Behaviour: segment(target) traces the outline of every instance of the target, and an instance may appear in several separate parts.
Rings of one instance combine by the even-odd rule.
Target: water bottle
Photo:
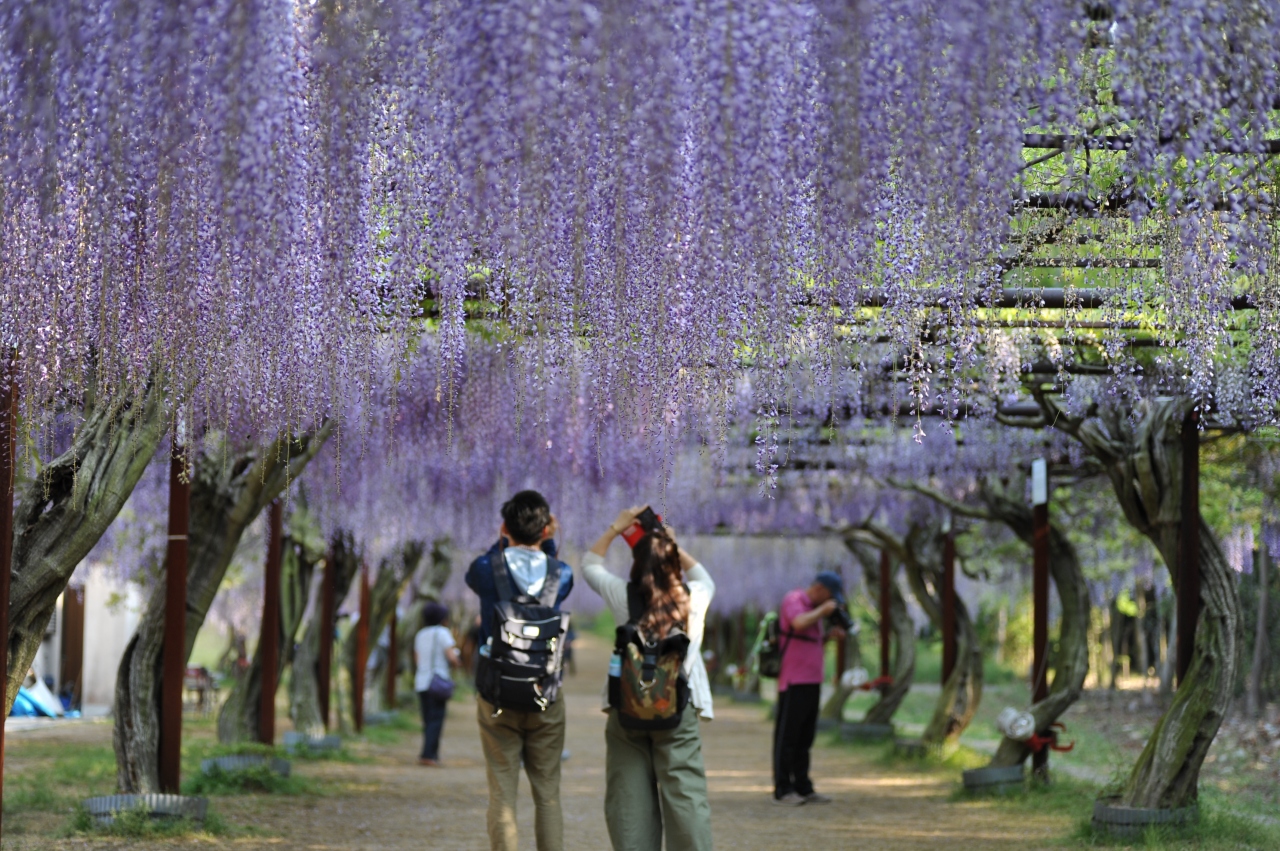
[[[621,675],[622,663],[620,654],[616,651],[611,655],[608,672],[610,677],[620,677]]]

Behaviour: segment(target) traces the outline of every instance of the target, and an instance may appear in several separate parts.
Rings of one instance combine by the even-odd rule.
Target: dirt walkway
[[[880,765],[865,751],[829,746],[814,749],[814,773],[819,789],[835,797],[834,805],[787,810],[770,806],[770,725],[761,706],[736,705],[726,700],[716,705],[717,720],[703,726],[716,844],[721,849],[774,849],[782,847],[970,850],[1031,849],[1049,846],[1071,829],[1062,816],[1013,816],[980,802],[952,802],[956,781]],[[231,824],[251,826],[256,834],[205,844],[240,849],[398,851],[402,849],[487,849],[484,820],[487,797],[484,770],[472,705],[459,701],[451,705],[442,748],[446,768],[429,769],[416,766],[416,740],[406,736],[400,744],[359,748],[373,763],[303,763],[295,766],[302,775],[320,777],[329,795],[300,797],[251,795],[215,798],[213,805]],[[564,765],[563,792],[567,849],[594,851],[610,848],[602,811],[604,775],[604,719],[597,704],[606,652],[602,642],[588,637],[581,644],[579,673],[567,683],[569,760]],[[59,848],[109,847],[120,843],[80,837],[4,847]],[[532,813],[526,780],[521,791],[520,827],[522,847],[533,848]],[[129,847],[172,847],[176,844],[130,843]],[[105,724],[94,735],[110,737]]]

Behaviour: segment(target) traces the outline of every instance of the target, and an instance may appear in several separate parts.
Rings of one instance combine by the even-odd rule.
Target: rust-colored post
[[[387,711],[395,710],[396,705],[396,682],[398,663],[397,638],[397,614],[393,606],[390,617],[389,628],[389,643],[384,695]]]
[[[1048,697],[1047,668],[1049,589],[1049,542],[1047,462],[1043,459],[1036,459],[1033,463],[1032,473],[1033,519],[1033,659],[1031,688],[1033,705]],[[1048,748],[1043,748],[1032,757],[1033,772],[1041,775],[1047,770],[1049,753]]]
[[[879,577],[879,602],[880,654],[880,677],[890,677],[891,605],[891,573],[892,567],[888,551],[882,549],[880,554]]]
[[[355,669],[353,673],[353,705],[352,709],[354,728],[357,733],[362,732],[364,717],[364,703],[365,679],[369,648],[370,589],[367,564],[362,563],[360,573],[360,591],[359,612],[355,638]]]
[[[63,594],[63,616],[61,648],[60,682],[64,689],[70,684],[73,697],[73,708],[79,708],[82,700],[83,682],[83,663],[85,608],[85,590],[83,585],[69,586]]]
[[[329,550],[322,579],[319,646],[317,680],[320,712],[326,731],[329,727],[329,714],[331,687],[332,659],[335,627],[336,605],[336,565],[333,549]]]
[[[836,642],[836,650],[835,669],[833,679],[833,684],[839,689],[842,675],[847,670],[847,647],[848,641],[846,637],[846,640]]]
[[[190,499],[190,482],[185,467],[184,448],[179,437],[175,435],[171,450],[168,537],[166,560],[166,589],[160,708],[159,765],[160,792],[179,794],[183,687],[186,666],[185,627]]]
[[[1192,410],[1184,420],[1182,432],[1182,481],[1177,598],[1178,631],[1177,636],[1177,680],[1180,685],[1188,671],[1194,650],[1197,624],[1201,609],[1200,540],[1200,511],[1199,414]]]
[[[5,690],[4,708],[8,706],[7,696],[8,680],[7,654],[9,631],[8,617],[13,543],[13,513],[15,478],[15,457],[18,391],[15,354],[10,356],[0,371],[0,638],[4,643],[0,651],[0,684]],[[5,712],[0,712],[0,797],[3,790],[4,738]],[[3,828],[2,811],[0,807],[0,836]]]
[[[953,532],[948,531],[944,539],[943,555],[942,600],[942,625],[943,639],[942,682],[944,686],[953,673],[956,662],[955,595],[954,578],[955,545]]]
[[[275,698],[278,685],[278,677],[281,636],[281,587],[282,537],[282,501],[276,498],[269,506],[269,534],[264,579],[263,613],[261,622],[259,656],[261,660],[261,689],[259,713],[259,742],[274,746],[275,714]]]
[[[746,635],[747,629],[747,611],[745,606],[738,610],[734,652],[735,660],[741,670],[746,664],[746,659],[748,651]]]

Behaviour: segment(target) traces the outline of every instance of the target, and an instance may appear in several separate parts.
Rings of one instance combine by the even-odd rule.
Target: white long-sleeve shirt
[[[687,571],[685,580],[689,590],[690,600],[689,618],[686,626],[690,642],[683,666],[683,672],[689,687],[691,702],[703,719],[712,720],[714,716],[711,689],[701,651],[706,615],[715,592],[715,584],[704,567],[699,562]],[[610,573],[605,566],[603,557],[588,551],[583,558],[581,568],[583,577],[589,586],[601,596],[612,613],[616,623],[623,624],[629,620],[627,597],[627,581]],[[602,696],[602,709],[609,709],[607,680]]]

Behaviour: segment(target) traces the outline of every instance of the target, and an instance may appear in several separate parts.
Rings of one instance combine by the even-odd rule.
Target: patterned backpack
[[[673,627],[665,638],[658,640],[649,640],[637,626],[645,611],[634,583],[627,583],[629,621],[616,629],[615,660],[611,667],[609,682],[610,705],[617,710],[620,724],[626,729],[641,730],[669,730],[678,727],[689,698],[689,687],[682,670],[690,642],[683,623]]]
[[[568,630],[569,614],[554,609],[561,578],[561,562],[548,558],[546,576],[539,597],[518,593],[503,555],[500,551],[496,559],[491,560],[498,597],[494,613],[492,640],[487,657],[482,651],[477,664],[476,685],[480,696],[495,707],[497,714],[504,709],[543,712],[556,701],[561,682],[565,634]]]

